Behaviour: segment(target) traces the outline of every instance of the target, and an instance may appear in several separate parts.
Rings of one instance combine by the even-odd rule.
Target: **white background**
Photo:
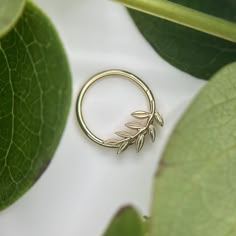
[[[162,151],[170,133],[179,116],[204,83],[176,69],[160,58],[144,39],[138,31],[124,8],[118,4],[105,0],[37,0],[37,2],[51,18],[60,34],[69,58],[73,77],[73,100],[67,125],[64,135],[51,164],[45,173],[29,192],[13,205],[0,214],[0,236],[97,236],[101,235],[115,212],[123,205],[132,204],[144,215],[149,215],[152,192],[151,188],[152,178]],[[142,78],[149,86],[155,95],[159,110],[165,118],[165,127],[158,130],[158,136],[154,145],[147,139],[141,152],[138,156],[132,146],[118,158],[115,151],[101,147],[93,143],[80,132],[75,116],[75,100],[80,87],[89,77],[98,72],[109,68],[120,68],[130,71]],[[102,81],[90,89],[86,97],[84,107],[85,117],[90,127],[99,135],[103,137],[111,138],[113,133],[123,128],[123,124],[131,119],[129,114],[138,109],[146,109],[146,102],[142,94],[134,85],[125,80],[115,78]]]

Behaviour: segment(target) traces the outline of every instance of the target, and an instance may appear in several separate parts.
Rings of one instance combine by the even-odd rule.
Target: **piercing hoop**
[[[145,140],[145,135],[149,134],[153,142],[155,141],[156,131],[154,126],[154,122],[159,125],[163,127],[164,122],[162,117],[156,109],[156,105],[154,97],[151,91],[145,83],[141,79],[127,71],[119,70],[108,70],[97,74],[88,80],[84,85],[80,91],[77,99],[76,108],[77,119],[82,130],[91,140],[100,145],[106,147],[113,148],[117,148],[117,152],[118,154],[129,148],[127,147],[133,144],[136,144],[136,148],[138,153],[142,148]],[[82,111],[83,99],[86,92],[92,84],[101,79],[109,76],[120,76],[125,78],[133,82],[143,91],[147,98],[149,105],[149,111],[143,111],[139,110],[134,112],[131,114],[134,118],[145,121],[145,124],[142,123],[135,120],[127,123],[124,125],[130,130],[119,131],[115,133],[118,138],[114,138],[106,140],[103,140],[96,136],[88,127],[85,122]]]

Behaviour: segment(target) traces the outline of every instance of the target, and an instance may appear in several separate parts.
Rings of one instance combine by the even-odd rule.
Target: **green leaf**
[[[21,15],[23,11],[25,4],[26,1],[24,0],[1,0],[0,3],[0,37],[1,37],[9,31],[15,24]]]
[[[105,233],[104,236],[144,236],[144,224],[141,219],[138,213],[133,208],[128,206],[121,209],[116,215],[113,219]]]
[[[63,47],[54,28],[47,17],[35,6],[30,2],[28,2],[24,12],[17,24],[4,38],[0,39],[0,211],[14,202],[32,186],[48,165],[53,155],[58,144],[64,128],[70,104],[71,90],[71,82],[69,69]]]
[[[176,67],[199,78],[208,79],[218,70],[223,66],[236,60],[236,44],[189,28],[143,13],[132,10],[129,11],[136,24],[143,35],[156,51],[166,60]],[[172,0],[172,2],[178,3],[206,13],[232,21],[236,23],[236,1],[228,0],[217,0],[219,1],[211,0],[199,1],[179,0]]]
[[[236,223],[236,110],[236,62],[225,67],[216,74],[202,90],[187,110],[175,129],[168,143],[155,178],[154,187],[154,196],[151,225],[151,235],[154,236],[214,236],[232,236],[236,234],[235,221]]]

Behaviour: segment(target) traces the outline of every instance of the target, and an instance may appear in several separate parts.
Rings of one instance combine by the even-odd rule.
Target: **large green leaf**
[[[208,79],[218,70],[225,65],[236,60],[236,44],[198,31],[149,15],[132,10],[129,11],[136,24],[141,32],[147,40],[160,55],[166,60],[178,68],[199,78]],[[170,0],[173,2],[181,4],[206,13],[236,22],[236,1],[230,0],[203,0],[199,1],[179,0]],[[153,0],[157,2],[161,0]]]
[[[152,217],[152,225],[151,236],[232,236],[236,235],[236,230],[235,226],[236,218],[236,115],[236,63],[227,66],[217,73],[203,89],[190,106],[180,121],[173,133],[166,148],[155,179],[154,186],[155,192],[154,197]]]
[[[21,15],[23,11],[25,4],[25,0],[1,0],[0,3],[0,37],[4,34],[6,34],[13,26]]]
[[[141,219],[137,212],[131,207],[126,207],[122,209],[121,209],[113,219],[104,236],[144,236],[144,224]]]
[[[0,41],[0,210],[7,207],[28,190],[41,174],[50,161],[62,134],[65,124],[70,104],[71,90],[71,85],[70,74],[65,54],[58,36],[48,18],[36,7],[32,3],[28,2],[24,12],[16,26],[3,38]]]

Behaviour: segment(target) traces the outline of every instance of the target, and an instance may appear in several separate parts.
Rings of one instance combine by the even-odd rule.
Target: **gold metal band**
[[[154,141],[155,137],[155,131],[153,123],[155,119],[159,125],[163,126],[163,120],[159,113],[155,111],[156,107],[154,96],[146,84],[140,79],[136,76],[126,71],[120,70],[112,69],[97,74],[88,80],[84,85],[80,91],[77,100],[76,108],[77,118],[80,126],[83,131],[90,139],[96,143],[105,147],[114,148],[118,148],[118,153],[123,151],[130,145],[136,142],[137,150],[138,151],[142,148],[144,141],[144,137],[148,132]],[[99,138],[89,129],[84,120],[82,111],[83,99],[85,94],[89,87],[97,81],[104,78],[109,76],[121,76],[133,82],[143,91],[147,98],[149,105],[150,111],[137,111],[131,114],[132,116],[138,119],[147,119],[146,125],[143,125],[135,121],[127,123],[126,126],[130,129],[138,131],[134,134],[131,134],[125,131],[121,131],[116,133],[122,140],[115,139],[103,140]]]

